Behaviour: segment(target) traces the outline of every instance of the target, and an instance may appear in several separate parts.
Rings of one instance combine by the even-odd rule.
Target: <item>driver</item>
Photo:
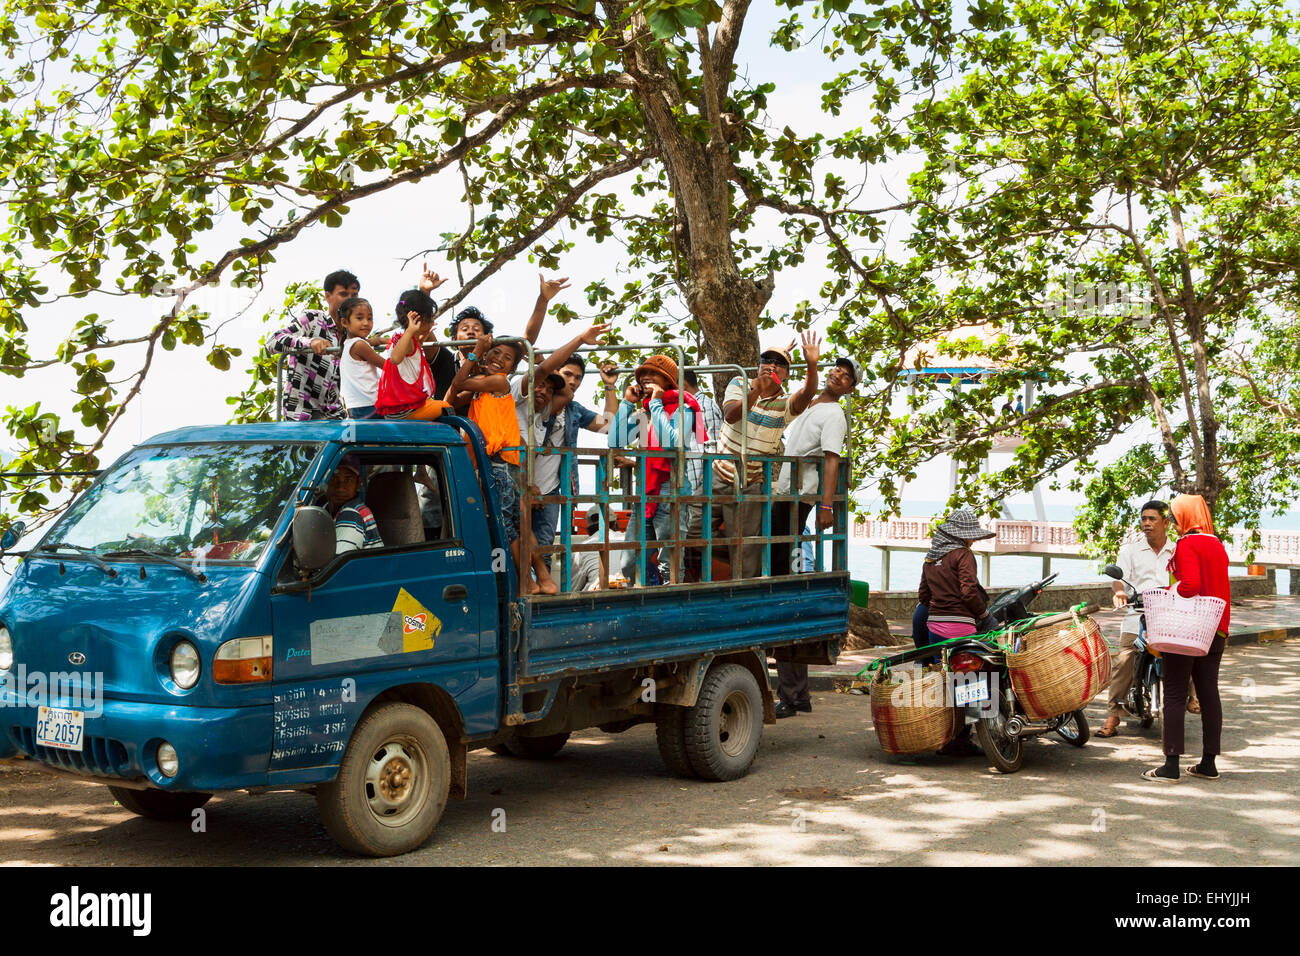
[[[919,602],[928,608],[927,626],[929,641],[925,646],[937,645],[952,639],[971,636],[976,633],[978,623],[987,616],[988,595],[978,581],[975,558],[969,547],[974,541],[995,536],[994,532],[983,529],[972,511],[963,508],[952,511],[934,532],[931,549],[926,554],[918,595]],[[978,756],[982,752],[969,740],[970,724],[964,724],[960,732],[939,753],[948,756]]]
[[[1140,512],[1140,526],[1143,538],[1129,542],[1120,548],[1116,563],[1122,569],[1124,579],[1139,592],[1167,586],[1169,578],[1166,568],[1176,549],[1168,534],[1171,525],[1169,506],[1162,500],[1151,500],[1142,505]],[[1124,714],[1123,701],[1127,698],[1133,683],[1139,654],[1134,645],[1140,629],[1140,613],[1130,608],[1122,623],[1119,655],[1108,690],[1109,702],[1107,720],[1095,735],[1101,738],[1115,737]],[[1113,604],[1116,609],[1126,608],[1129,603],[1123,583],[1115,580]]]
[[[357,550],[383,547],[383,543],[372,512],[362,501],[360,495],[361,463],[355,455],[345,455],[327,485],[325,508],[334,519],[336,539],[336,556]]]

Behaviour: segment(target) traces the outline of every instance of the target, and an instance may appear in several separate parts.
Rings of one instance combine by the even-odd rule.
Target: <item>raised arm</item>
[[[617,414],[620,402],[620,398],[617,388],[617,377],[616,366],[612,363],[608,363],[600,368],[599,374],[603,384],[604,394],[604,409],[586,426],[587,430],[597,433],[607,433]]]
[[[422,274],[417,287],[427,295],[448,281],[429,269],[426,261],[422,265]],[[425,358],[431,363],[436,360],[436,357],[443,347],[436,344],[424,345]]]
[[[547,280],[539,272],[539,282],[540,288],[533,312],[526,323],[525,336],[529,342],[535,345],[549,305],[549,301],[561,290],[569,287],[567,277],[557,279]]]
[[[760,397],[764,383],[770,380],[770,376],[760,370],[757,377],[750,383],[748,392],[744,393],[744,400],[734,399],[728,400],[727,395],[733,395],[737,392],[729,385],[727,392],[724,396],[723,415],[725,422],[734,424],[742,418],[743,414],[753,407]],[[733,383],[741,380],[736,378]],[[741,384],[741,391],[745,387]]]
[[[534,377],[537,381],[553,372],[557,372],[581,345],[593,346],[599,343],[600,337],[607,333],[610,327],[607,323],[594,325],[585,332],[559,348],[546,357],[541,363],[537,365]]]
[[[391,351],[389,358],[395,364],[399,363],[414,353],[416,336],[432,327],[432,317],[426,320],[414,311],[408,311],[407,316],[407,326]]]
[[[802,413],[816,395],[818,384],[818,373],[817,364],[820,357],[820,338],[811,332],[804,332],[802,338],[803,352],[807,367],[804,383],[801,389],[791,397],[790,406],[791,411],[797,415]]]

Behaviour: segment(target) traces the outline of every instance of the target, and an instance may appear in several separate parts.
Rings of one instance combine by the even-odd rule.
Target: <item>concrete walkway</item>
[[[1251,596],[1232,602],[1229,642],[1230,646],[1265,643],[1300,637],[1300,596]],[[832,666],[810,666],[809,676],[810,689],[830,690],[851,684],[856,674],[874,660],[912,650],[910,621],[889,621],[891,632],[907,639],[901,646],[873,648],[848,652],[841,655],[837,664]],[[1118,648],[1123,612],[1108,610],[1093,615],[1113,650]],[[775,668],[770,672],[775,683]]]

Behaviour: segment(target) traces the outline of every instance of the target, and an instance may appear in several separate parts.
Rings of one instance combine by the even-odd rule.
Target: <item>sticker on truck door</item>
[[[311,658],[313,665],[322,665],[360,659],[432,649],[442,627],[442,621],[404,589],[400,589],[391,612],[316,620],[310,624]]]

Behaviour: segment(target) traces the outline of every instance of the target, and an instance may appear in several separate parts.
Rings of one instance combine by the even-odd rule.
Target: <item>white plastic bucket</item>
[[[1142,594],[1147,624],[1147,645],[1162,654],[1171,653],[1197,657],[1206,656],[1214,639],[1227,602],[1220,598],[1207,596],[1182,597],[1173,588],[1147,590]]]

